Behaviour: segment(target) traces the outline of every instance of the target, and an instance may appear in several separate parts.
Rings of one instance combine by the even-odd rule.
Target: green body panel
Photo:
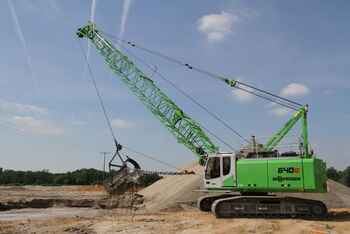
[[[327,184],[326,167],[325,163],[322,160],[314,158],[309,158],[311,159],[305,159],[303,160],[304,174],[304,179],[305,177],[304,183],[304,187],[305,191],[312,191],[317,190],[321,192],[327,192]],[[311,179],[315,177],[315,180]]]
[[[210,190],[218,190],[229,189],[233,191],[246,192],[291,192],[322,193],[327,193],[327,181],[324,161],[314,158],[293,158],[291,159],[276,159],[242,160],[238,160],[236,166],[236,174],[237,186],[234,186],[234,178],[232,177],[222,181],[222,184],[220,188],[207,188]]]
[[[275,160],[269,160],[268,163],[269,185],[270,189],[303,189],[304,185],[303,184],[304,180],[303,171],[304,173],[303,166],[303,159],[291,159],[287,160],[283,159],[279,159]],[[279,173],[279,168],[283,168],[283,172]]]
[[[222,186],[225,187],[233,187],[235,182],[234,176],[230,176],[230,177],[222,181]]]
[[[236,172],[237,178],[237,187],[240,188],[256,189],[257,188],[268,188],[268,179],[267,160],[253,160],[255,161],[247,160],[240,160],[238,161],[237,162],[237,168]]]

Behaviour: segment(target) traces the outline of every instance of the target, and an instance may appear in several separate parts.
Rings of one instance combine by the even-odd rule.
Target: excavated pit
[[[77,186],[47,187],[39,186],[26,186],[22,187],[0,187],[0,211],[4,211],[13,209],[36,208],[50,208],[55,207],[84,208],[107,209],[120,208],[135,209],[143,203],[142,195],[132,192],[128,192],[123,195],[110,197],[99,187]]]
[[[133,195],[127,195],[116,197],[111,198],[95,199],[59,199],[41,198],[26,200],[14,200],[4,201],[0,202],[0,211],[4,211],[13,209],[36,208],[46,208],[59,207],[82,208],[109,209],[118,208],[136,208],[143,203],[141,195],[135,194]]]

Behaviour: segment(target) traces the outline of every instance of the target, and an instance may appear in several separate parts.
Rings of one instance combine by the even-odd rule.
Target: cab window
[[[229,157],[223,157],[223,174],[224,176],[229,174],[230,173],[231,165],[231,158]]]
[[[212,157],[208,159],[208,161],[207,166],[205,172],[205,178],[208,179],[212,179],[220,177],[220,158],[218,157]]]

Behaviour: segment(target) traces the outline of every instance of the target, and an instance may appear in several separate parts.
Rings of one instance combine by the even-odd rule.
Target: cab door
[[[224,155],[213,156],[208,158],[205,169],[204,186],[208,189],[213,189],[218,188],[220,189],[225,188],[236,187],[236,159],[234,154],[222,154]]]
[[[209,157],[207,161],[205,169],[204,184],[205,188],[209,189],[220,188],[221,186],[221,158],[217,156],[213,156],[215,157]]]
[[[230,187],[236,187],[236,157],[233,155],[222,155],[221,160],[221,186],[225,188],[225,187],[229,188]]]

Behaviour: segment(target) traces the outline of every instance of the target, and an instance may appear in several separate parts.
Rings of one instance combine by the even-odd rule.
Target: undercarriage
[[[250,217],[322,217],[327,215],[327,208],[323,202],[315,200],[290,197],[286,197],[273,195],[259,196],[249,196],[233,194],[225,194],[223,195],[206,196],[198,199],[198,206],[201,211],[211,212],[218,218]]]

